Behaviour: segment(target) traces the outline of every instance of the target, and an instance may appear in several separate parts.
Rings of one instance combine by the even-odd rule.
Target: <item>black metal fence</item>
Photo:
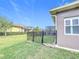
[[[57,42],[57,38],[56,40],[57,35],[56,31],[52,32],[48,33],[50,32],[41,31],[39,32],[27,32],[27,40],[30,40],[34,42],[43,44],[44,43],[56,44]]]

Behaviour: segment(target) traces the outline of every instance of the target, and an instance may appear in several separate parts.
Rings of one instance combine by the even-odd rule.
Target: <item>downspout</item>
[[[54,16],[54,21],[56,33],[56,39],[55,44],[57,44],[57,16],[56,15],[52,15],[53,18]]]

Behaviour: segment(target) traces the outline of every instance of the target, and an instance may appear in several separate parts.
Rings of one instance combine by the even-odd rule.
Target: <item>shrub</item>
[[[26,32],[7,32],[7,35],[19,35],[26,34]],[[6,34],[4,32],[0,32],[0,36],[2,36]]]

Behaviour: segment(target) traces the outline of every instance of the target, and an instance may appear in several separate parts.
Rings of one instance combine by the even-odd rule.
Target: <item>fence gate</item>
[[[47,43],[52,44],[56,44],[57,42],[56,35],[57,37],[56,32],[49,32],[41,31],[39,32],[27,32],[27,40],[28,40],[38,43]]]

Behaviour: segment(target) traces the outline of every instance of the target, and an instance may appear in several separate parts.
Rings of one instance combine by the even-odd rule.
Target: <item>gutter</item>
[[[55,44],[57,44],[57,16],[55,15],[50,16],[55,18],[53,19],[54,21],[56,33],[56,39]]]

